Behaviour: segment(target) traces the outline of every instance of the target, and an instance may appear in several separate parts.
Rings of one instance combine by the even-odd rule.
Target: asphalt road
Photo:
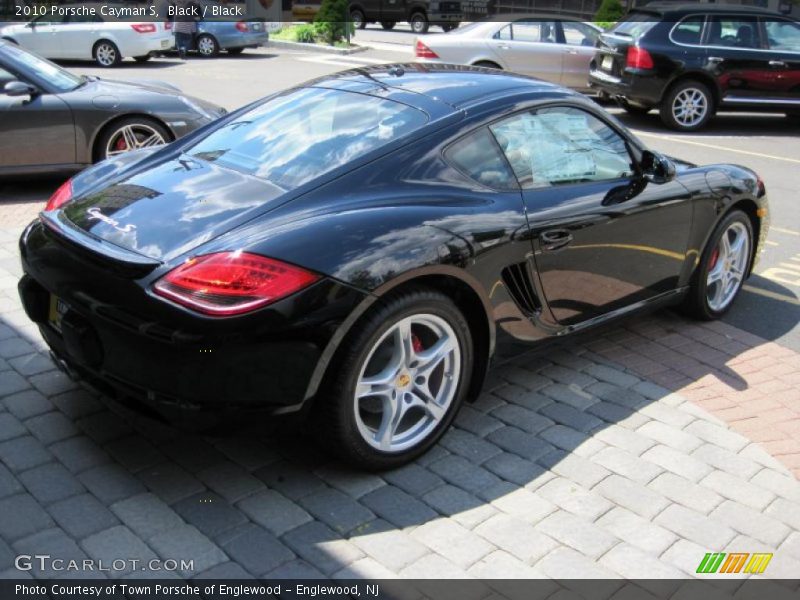
[[[721,114],[702,132],[690,135],[676,134],[663,128],[655,112],[643,117],[632,117],[612,106],[608,110],[616,115],[653,149],[700,164],[723,162],[743,164],[757,171],[764,180],[770,197],[772,222],[768,243],[754,275],[748,282],[742,295],[725,320],[734,325],[762,337],[777,341],[800,352],[800,209],[798,205],[796,175],[800,165],[800,128],[790,126],[784,118],[775,116]],[[374,25],[357,32],[355,41],[373,47],[365,52],[345,56],[328,54],[267,49],[246,52],[238,57],[221,57],[215,60],[191,59],[183,63],[175,58],[154,59],[143,66],[127,60],[116,70],[99,69],[88,63],[72,63],[64,65],[75,72],[121,79],[168,81],[193,95],[216,102],[231,109],[268,94],[319,76],[344,69],[388,62],[403,62],[411,59],[414,35],[401,23],[394,31],[385,31]],[[47,197],[58,182],[41,181],[36,183],[0,183],[0,201],[15,201]]]

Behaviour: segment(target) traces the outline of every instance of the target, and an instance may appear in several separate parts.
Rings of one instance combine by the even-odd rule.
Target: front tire
[[[425,14],[418,12],[412,15],[409,21],[411,28],[413,33],[418,34],[424,34],[428,32],[429,26],[429,22]]]
[[[150,60],[151,56],[149,55],[141,55],[143,56],[138,56],[134,57],[134,60],[139,63],[144,63]]]
[[[204,58],[212,58],[219,55],[220,49],[218,42],[214,37],[208,34],[201,34],[197,39],[196,44],[196,48],[199,55]]]
[[[478,61],[472,66],[494,69],[499,70],[503,70],[501,66],[496,63],[489,61]]]
[[[160,123],[152,119],[141,116],[135,116],[122,119],[112,124],[104,130],[96,142],[94,155],[97,162],[131,150],[162,145],[169,142],[171,138],[169,131]]]
[[[237,56],[242,54],[245,50],[242,46],[237,48],[228,48],[226,53],[230,56]]]
[[[380,24],[384,30],[391,30],[395,27],[396,23],[397,22],[391,21],[381,21]]]
[[[469,327],[462,313],[447,296],[424,287],[399,293],[364,318],[349,335],[340,351],[325,384],[330,393],[318,400],[313,419],[319,439],[348,462],[372,470],[394,468],[415,459],[435,444],[451,424],[466,394],[473,362],[473,344]]]
[[[720,318],[730,309],[746,278],[752,260],[754,244],[752,223],[747,215],[738,209],[726,216],[714,230],[702,255],[698,266],[693,277],[684,307],[690,315],[702,320],[712,320]]]
[[[122,57],[118,48],[113,42],[106,40],[101,40],[96,43],[93,50],[93,56],[96,63],[101,67],[108,68],[117,66],[121,61]]]
[[[350,19],[355,29],[364,29],[366,26],[366,19],[365,15],[363,11],[359,9],[353,9],[350,13]]]
[[[660,116],[664,124],[673,129],[686,132],[699,130],[706,125],[713,115],[715,109],[713,96],[707,86],[699,81],[687,80],[678,83],[671,89],[663,100],[660,109]]]

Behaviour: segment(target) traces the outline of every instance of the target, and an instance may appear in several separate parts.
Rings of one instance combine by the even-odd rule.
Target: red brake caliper
[[[124,137],[119,137],[115,145],[117,150],[121,151],[127,149],[127,146],[123,138]]]
[[[719,257],[719,248],[715,247],[710,257],[710,261],[709,270],[713,269],[716,265]]]
[[[425,349],[424,348],[421,341],[417,335],[416,334],[412,334],[412,345],[414,352],[420,352]]]

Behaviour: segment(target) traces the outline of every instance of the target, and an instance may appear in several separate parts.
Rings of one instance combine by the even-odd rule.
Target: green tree
[[[625,9],[620,1],[621,0],[603,0],[594,17],[594,21],[599,25],[605,28],[609,27],[618,21],[625,13]]]
[[[314,24],[319,38],[326,43],[332,45],[343,40],[347,34],[347,28],[351,25],[348,21],[348,0],[323,0],[319,10],[314,20]]]

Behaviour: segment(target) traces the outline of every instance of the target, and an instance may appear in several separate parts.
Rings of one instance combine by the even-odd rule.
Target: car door
[[[44,165],[73,165],[76,161],[75,131],[72,114],[67,104],[56,94],[41,93],[33,96],[14,97],[5,95],[0,88],[0,171],[4,170],[12,172],[19,168]],[[5,81],[18,80],[30,83],[23,77],[6,69],[0,63],[0,79]]]
[[[406,19],[406,0],[380,0],[380,21],[400,22]]]
[[[93,47],[98,38],[97,33],[104,20],[98,15],[75,15],[69,17],[59,29],[57,36],[58,38],[60,57],[68,59],[91,59]]]
[[[773,93],[774,79],[774,67],[770,66],[771,54],[766,48],[757,16],[728,14],[712,14],[708,22],[705,43],[708,50],[707,60],[718,83],[723,103],[740,104],[759,101]]]
[[[563,45],[558,44],[558,29],[555,21],[547,20],[526,19],[513,22],[497,32],[489,43],[490,47],[500,60],[499,61],[507,70],[540,78],[558,84],[561,79]]]
[[[536,265],[547,303],[557,324],[570,327],[676,289],[679,275],[689,257],[687,251],[692,215],[689,191],[676,180],[657,185],[646,181],[639,175],[625,138],[598,113],[588,108],[572,106],[550,106],[516,114],[492,126],[492,131],[503,149],[520,183],[530,226]]]
[[[771,54],[769,63],[774,78],[773,91],[775,98],[790,105],[796,105],[800,112],[800,23],[786,18],[774,17],[763,17],[761,21],[763,30]]]
[[[589,65],[595,54],[595,47],[599,37],[599,31],[586,23],[575,21],[564,20],[558,22],[559,32],[559,42],[565,46],[562,55],[561,85],[582,91],[588,91],[588,81]]]
[[[37,53],[46,58],[59,58],[59,49],[57,33],[64,20],[64,16],[52,16],[48,15],[34,20],[27,25],[24,35],[19,36],[18,42],[25,48]]]

